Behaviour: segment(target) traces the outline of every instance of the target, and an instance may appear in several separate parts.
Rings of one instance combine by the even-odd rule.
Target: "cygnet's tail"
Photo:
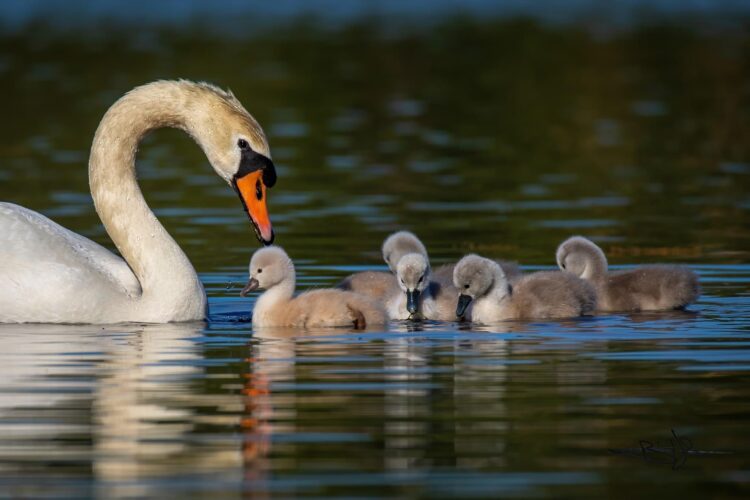
[[[354,329],[364,329],[366,326],[366,320],[364,314],[358,309],[356,309],[347,303],[346,306],[349,311],[351,315]]]

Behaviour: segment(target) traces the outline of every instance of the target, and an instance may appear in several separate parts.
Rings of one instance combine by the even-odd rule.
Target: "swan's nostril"
[[[256,197],[258,201],[261,201],[263,197],[262,185],[260,179],[258,179],[256,183]]]

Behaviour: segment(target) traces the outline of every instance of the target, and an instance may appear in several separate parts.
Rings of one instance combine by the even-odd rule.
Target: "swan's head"
[[[250,278],[245,288],[241,291],[240,295],[244,297],[250,292],[259,289],[268,289],[295,276],[295,272],[293,262],[282,248],[275,246],[269,246],[258,250],[253,255],[249,267],[249,272]]]
[[[504,290],[508,288],[507,279],[499,264],[489,259],[473,254],[465,255],[456,265],[453,274],[453,281],[460,294],[458,299],[456,315],[462,317],[472,300],[485,296],[494,288],[499,287]]]
[[[602,250],[594,243],[588,239],[580,236],[573,236],[560,244],[556,252],[556,260],[558,265],[561,270],[569,272],[583,279],[591,279],[598,269],[607,269],[607,262],[606,257]]]
[[[191,122],[190,131],[199,142],[216,172],[231,184],[238,194],[255,230],[258,239],[267,246],[273,242],[274,236],[266,204],[267,188],[273,187],[276,182],[275,166],[271,160],[269,147],[264,132],[258,123],[244,108],[232,93],[209,84],[186,82],[182,81],[188,91],[195,93],[196,98],[186,101]]]
[[[425,247],[416,235],[408,231],[399,231],[390,235],[384,242],[382,248],[382,254],[385,261],[393,273],[397,273],[397,266],[401,258],[406,255],[412,253],[424,255],[426,259],[428,255]]]
[[[407,297],[407,309],[410,314],[415,314],[418,310],[419,297],[426,288],[430,279],[430,268],[428,260],[424,255],[417,253],[409,253],[401,258],[396,267],[396,274],[398,283],[401,290],[405,292]]]

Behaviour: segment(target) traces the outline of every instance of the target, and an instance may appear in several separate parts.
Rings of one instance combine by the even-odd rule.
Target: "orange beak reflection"
[[[262,180],[262,170],[257,170],[234,180],[235,186],[253,225],[259,240],[265,245],[269,245],[273,242],[274,236],[266,204],[266,187]]]

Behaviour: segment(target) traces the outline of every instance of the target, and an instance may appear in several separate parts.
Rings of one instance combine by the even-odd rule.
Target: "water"
[[[315,19],[296,19],[245,35],[195,23],[134,30],[128,24],[69,31],[28,26],[0,32],[0,199],[28,206],[105,245],[110,244],[90,204],[85,165],[92,134],[107,105],[132,86],[158,78],[188,77],[230,86],[266,129],[280,177],[268,201],[279,242],[296,259],[300,288],[329,286],[358,269],[383,269],[378,246],[390,231],[409,227],[424,239],[435,265],[471,252],[520,261],[528,272],[553,266],[555,245],[571,234],[585,234],[600,242],[617,268],[644,262],[685,262],[699,273],[705,294],[689,311],[604,316],[560,322],[511,322],[493,327],[430,323],[394,323],[384,331],[254,329],[248,321],[253,300],[238,297],[255,241],[235,194],[214,176],[199,149],[178,131],[159,131],[149,138],[139,153],[139,174],[146,198],[198,268],[209,295],[210,320],[194,324],[86,326],[0,325],[0,496],[117,497],[222,495],[260,497],[600,497],[632,492],[640,496],[743,497],[750,493],[750,224],[750,126],[746,28],[711,30],[701,25],[649,18],[606,33],[581,21],[559,24],[471,14],[399,29],[357,19],[322,28]]]

